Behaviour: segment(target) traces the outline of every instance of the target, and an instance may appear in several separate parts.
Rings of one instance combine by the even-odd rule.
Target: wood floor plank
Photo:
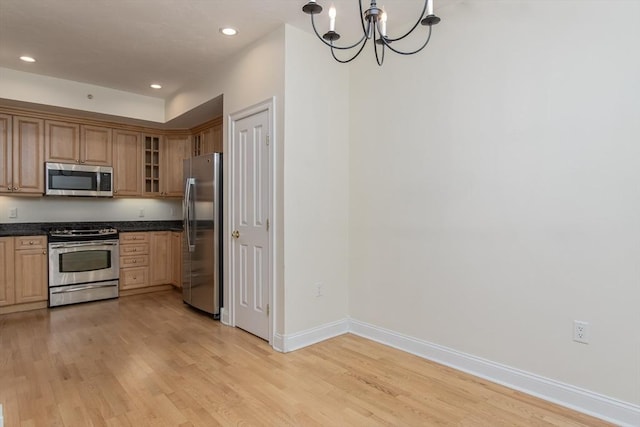
[[[496,426],[598,427],[610,424],[490,382],[353,335],[344,335],[289,354],[276,353],[265,342],[241,330],[227,327],[183,304],[178,292],[166,291],[53,309],[0,315],[0,402],[4,405],[5,426],[129,426],[133,427],[248,426]]]

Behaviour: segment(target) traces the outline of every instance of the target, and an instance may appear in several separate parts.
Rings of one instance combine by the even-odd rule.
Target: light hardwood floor
[[[608,424],[489,382],[352,335],[346,335],[288,354],[276,353],[265,342],[243,331],[225,326],[182,305],[179,293],[168,291],[55,309],[0,315],[0,402],[4,407],[5,426],[208,426],[225,425],[259,426],[425,426],[438,425],[483,426],[602,426]]]

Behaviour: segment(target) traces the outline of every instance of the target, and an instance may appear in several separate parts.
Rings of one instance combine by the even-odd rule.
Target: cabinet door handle
[[[16,186],[14,186],[13,189],[13,191],[17,191],[20,189]]]
[[[33,241],[29,241],[29,245],[33,245],[35,243]]]

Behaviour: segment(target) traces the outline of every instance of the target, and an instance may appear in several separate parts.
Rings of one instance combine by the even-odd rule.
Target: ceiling
[[[204,80],[211,69],[239,50],[286,23],[311,32],[310,17],[300,11],[307,0],[0,0],[0,67],[90,84],[163,99],[171,98],[188,82]],[[332,2],[338,10],[337,29],[346,40],[356,37],[355,31],[358,27],[358,0],[317,0],[326,9],[317,22],[321,33],[328,27],[327,9]],[[385,8],[390,17],[388,23],[401,22],[410,26],[422,9],[423,0],[385,0]],[[225,26],[232,26],[240,32],[234,37],[223,36],[218,30]],[[18,58],[24,54],[36,58],[36,63],[25,63]],[[151,82],[163,85],[161,90],[150,89]],[[436,0],[436,6],[446,1]],[[331,60],[327,51],[327,61]]]
[[[293,0],[0,0],[0,67],[92,84],[139,94],[166,99],[176,92],[187,82],[204,79],[211,68],[235,52],[286,22],[300,23],[302,2]],[[225,37],[219,33],[219,27],[234,26],[240,33],[234,37]],[[37,62],[29,64],[18,60],[22,54],[36,58]],[[158,91],[148,87],[156,81],[164,87]]]

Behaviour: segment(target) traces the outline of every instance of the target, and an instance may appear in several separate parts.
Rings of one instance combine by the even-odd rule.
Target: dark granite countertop
[[[120,221],[82,222],[59,222],[37,223],[0,223],[0,237],[7,236],[15,236],[42,235],[46,234],[45,229],[59,227],[73,227],[74,225],[87,226],[95,226],[96,228],[105,227],[113,227],[122,232],[170,231],[183,231],[182,221],[178,220],[176,221]]]

